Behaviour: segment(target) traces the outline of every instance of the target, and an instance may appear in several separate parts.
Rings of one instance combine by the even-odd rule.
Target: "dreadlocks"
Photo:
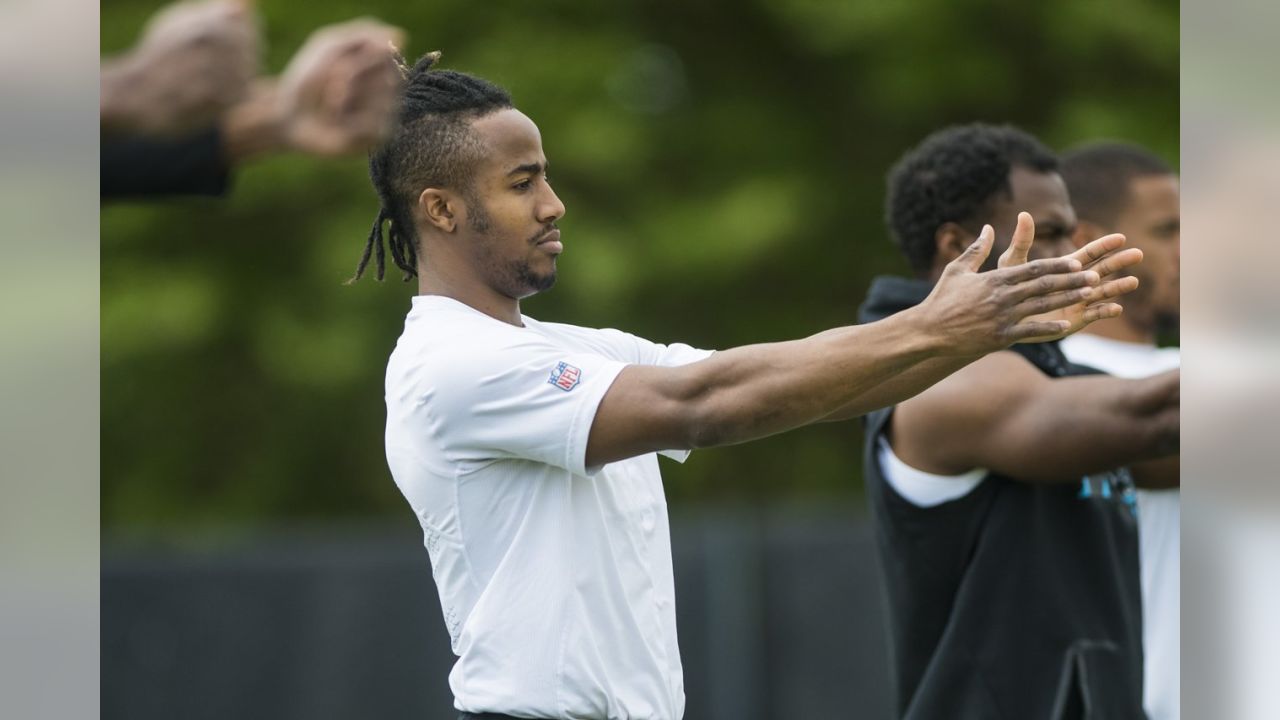
[[[422,190],[428,187],[453,188],[465,194],[471,194],[472,172],[482,150],[470,131],[470,122],[496,111],[512,107],[511,98],[506,91],[480,78],[451,70],[431,70],[441,55],[437,51],[424,56],[410,68],[401,63],[406,84],[397,122],[387,142],[370,153],[370,176],[381,205],[355,273],[349,283],[361,278],[372,256],[375,262],[377,280],[383,280],[385,272],[384,223],[389,223],[387,242],[393,261],[404,273],[405,282],[417,275],[417,237],[413,226],[411,210]]]

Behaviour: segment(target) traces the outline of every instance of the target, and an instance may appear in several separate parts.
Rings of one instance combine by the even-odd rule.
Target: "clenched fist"
[[[139,43],[124,55],[102,63],[100,125],[106,133],[125,132],[157,136],[178,136],[213,126],[230,107],[244,99],[259,68],[261,47],[257,19],[243,0],[206,0],[169,5],[150,20]]]

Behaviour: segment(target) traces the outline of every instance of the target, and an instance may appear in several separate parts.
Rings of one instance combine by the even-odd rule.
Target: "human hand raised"
[[[100,122],[104,132],[127,132],[164,137],[178,136],[212,126],[226,110],[244,98],[259,68],[261,45],[258,23],[248,0],[205,0],[174,3],[164,8],[150,20],[139,43],[123,55],[102,62]]]
[[[987,272],[979,272],[994,243],[994,230],[988,225],[962,254],[947,265],[929,296],[917,307],[923,330],[933,335],[945,353],[964,356],[983,355],[1029,339],[1058,336],[1068,331],[1071,324],[1067,318],[1036,318],[1091,299],[1101,278],[1096,270],[1084,270],[1082,260],[1072,256],[1026,262],[1022,249],[1022,261]]]
[[[1109,234],[1093,241],[1065,257],[1078,260],[1085,270],[1092,270],[1099,275],[1100,281],[1087,297],[1077,302],[1047,313],[1030,317],[1029,321],[1049,322],[1058,321],[1067,323],[1062,331],[1024,339],[1019,342],[1042,342],[1056,340],[1076,332],[1098,320],[1117,317],[1122,313],[1122,308],[1115,299],[1136,289],[1139,283],[1138,278],[1131,276],[1118,277],[1118,272],[1142,262],[1143,252],[1136,248],[1125,248],[1126,240],[1122,234]],[[998,268],[1010,268],[1025,264],[1035,236],[1034,220],[1027,212],[1019,214],[1016,228],[1008,248],[999,259]]]
[[[317,155],[332,156],[365,151],[384,139],[391,128],[404,79],[397,57],[396,47],[404,43],[405,35],[401,29],[370,19],[360,19],[318,29],[291,60],[279,80],[276,98],[284,141],[290,149]]]

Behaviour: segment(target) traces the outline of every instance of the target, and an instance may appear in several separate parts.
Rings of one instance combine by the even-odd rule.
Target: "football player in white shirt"
[[[1035,230],[1019,231],[995,271],[977,272],[997,241],[990,227],[955,261],[922,305],[882,322],[834,329],[806,339],[709,352],[682,345],[663,346],[620,332],[540,322],[521,313],[519,300],[553,286],[558,257],[566,247],[556,223],[566,210],[550,185],[539,130],[502,89],[471,75],[433,68],[435,54],[406,69],[405,99],[390,141],[370,156],[371,176],[382,206],[355,276],[373,260],[379,280],[384,272],[384,237],[395,265],[419,283],[405,327],[388,364],[386,449],[392,474],[422,526],[453,649],[458,658],[449,680],[458,711],[524,718],[680,719],[685,708],[666,508],[656,453],[682,458],[693,448],[738,443],[821,421],[849,418],[910,396],[978,357],[1021,340],[1057,338],[1121,311],[1112,300],[1137,285],[1131,278],[1111,277],[1142,258],[1114,234],[1067,257],[1025,262]]]
[[[1121,300],[1125,313],[1120,317],[1101,321],[1062,342],[1062,349],[1072,362],[1087,365],[1119,377],[1147,377],[1179,366],[1179,349],[1157,347],[1157,335],[1162,328],[1176,327],[1179,310],[1180,210],[1178,177],[1169,165],[1144,148],[1124,143],[1109,142],[1085,145],[1062,156],[1062,172],[1079,222],[1074,238],[1080,246],[1099,233],[1119,232],[1144,253],[1144,262],[1130,270],[1141,282],[1139,289]],[[1144,706],[1151,720],[1178,720],[1180,714],[1180,494],[1178,488],[1138,490],[1139,546],[1143,608],[1144,665]],[[1166,460],[1176,468],[1178,457]]]

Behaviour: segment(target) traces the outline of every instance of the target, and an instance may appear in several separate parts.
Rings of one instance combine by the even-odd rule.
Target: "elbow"
[[[797,414],[793,408],[788,408],[772,394],[762,393],[758,387],[746,388],[723,373],[705,366],[699,372],[688,376],[675,392],[680,408],[682,441],[691,449],[701,449],[734,444],[766,436],[800,424],[787,421],[788,413]]]
[[[711,393],[701,393],[688,400],[685,406],[683,429],[684,440],[690,449],[703,449],[729,444],[731,435],[724,413],[718,411]]]
[[[692,449],[702,449],[739,443],[769,434],[764,428],[772,423],[777,410],[764,405],[729,387],[719,387],[709,383],[699,385],[686,397],[683,429],[686,440]]]
[[[778,407],[766,403],[754,402],[729,392],[713,393],[695,402],[687,424],[687,437],[692,448],[699,449],[735,444],[764,437],[796,425],[788,422],[784,414]]]
[[[704,372],[692,372],[682,376],[679,382],[668,385],[662,401],[670,406],[661,414],[678,420],[669,426],[673,431],[670,441],[686,449],[701,449],[719,446],[728,443],[728,430],[724,414],[717,409],[718,404],[713,377]],[[695,366],[689,366],[689,370],[694,370]]]
[[[716,423],[707,419],[698,419],[689,422],[685,432],[685,443],[689,449],[703,449],[720,446],[728,443],[728,436],[723,427]]]

